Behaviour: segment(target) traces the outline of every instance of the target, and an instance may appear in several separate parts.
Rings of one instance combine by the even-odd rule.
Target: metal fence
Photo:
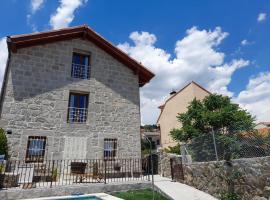
[[[30,163],[23,161],[7,161],[1,164],[0,165],[0,188],[10,188],[17,187],[26,189],[27,188],[50,187],[65,185],[89,183],[108,183],[113,182],[136,181],[150,181],[150,165],[148,159],[115,159],[111,160],[95,159],[90,160],[48,160],[41,163]]]
[[[203,134],[198,137],[193,139],[185,144],[181,144],[181,153],[184,158],[186,162],[203,162],[221,160],[225,160],[229,157],[233,159],[242,158],[248,158],[257,157],[270,156],[270,135],[261,135],[255,132],[238,134],[222,134],[215,132],[208,134]]]

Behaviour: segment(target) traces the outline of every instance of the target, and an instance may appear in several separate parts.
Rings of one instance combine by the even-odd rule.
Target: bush
[[[7,140],[5,132],[1,127],[0,129],[0,155],[5,155],[5,159],[9,158],[8,157],[8,147]]]
[[[171,147],[170,145],[169,147],[164,149],[165,152],[167,153],[171,153],[180,155],[181,154],[180,149],[180,144],[176,144],[178,145]]]
[[[237,194],[231,192],[231,194],[229,191],[228,193],[224,193],[221,198],[221,200],[240,200],[240,199],[237,195]]]

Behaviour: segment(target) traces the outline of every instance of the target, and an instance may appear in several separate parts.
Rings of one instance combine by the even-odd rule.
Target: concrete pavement
[[[177,182],[172,182],[171,179],[166,178],[158,175],[155,175],[154,180],[155,185],[158,189],[169,197],[174,200],[217,200],[216,198],[206,193],[196,189],[190,186]]]

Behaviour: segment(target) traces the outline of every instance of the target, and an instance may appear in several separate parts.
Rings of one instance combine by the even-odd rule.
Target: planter
[[[0,174],[0,188],[7,188],[16,187],[18,186],[19,176],[20,175],[14,174]]]

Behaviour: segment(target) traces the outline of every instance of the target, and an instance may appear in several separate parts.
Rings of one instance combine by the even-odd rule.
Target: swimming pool
[[[105,193],[96,193],[94,194],[87,194],[77,195],[63,196],[47,197],[35,198],[31,198],[31,199],[32,200],[122,200],[122,199],[115,197]],[[25,199],[26,200],[30,200],[30,199]]]
[[[61,198],[61,200],[103,200],[101,198],[94,196],[83,197],[79,196],[71,196],[73,197]],[[57,200],[59,199],[58,197]]]

